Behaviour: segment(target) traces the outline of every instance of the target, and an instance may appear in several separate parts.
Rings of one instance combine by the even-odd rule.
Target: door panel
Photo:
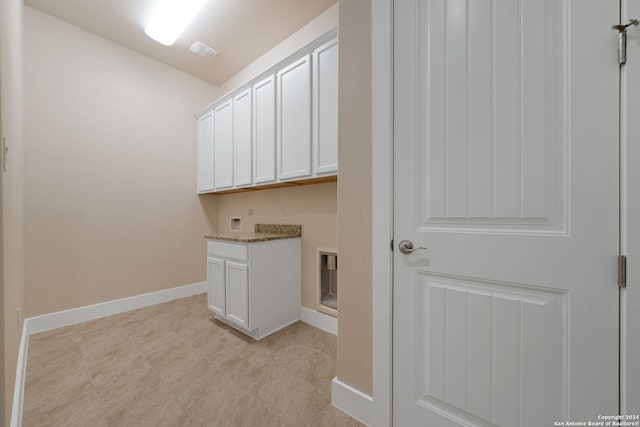
[[[217,258],[209,257],[207,258],[208,265],[207,273],[208,287],[208,303],[209,309],[222,316],[226,316],[226,303],[225,280],[225,261]]]
[[[276,110],[275,87],[275,77],[271,76],[253,86],[253,129],[254,177],[254,183],[262,183],[275,181],[276,177]]]
[[[313,172],[317,174],[337,172],[338,163],[338,40],[334,39],[313,51],[313,67],[314,73],[313,82]]]
[[[198,120],[198,126],[197,130],[198,136],[197,157],[197,189],[198,193],[208,192],[214,190],[214,112],[210,111]]]
[[[233,184],[233,107],[232,100],[230,100],[215,108],[214,145],[214,156],[215,186],[216,190],[232,188]]]
[[[311,75],[310,56],[307,55],[277,73],[278,94],[277,98],[278,172],[278,179],[287,179],[303,177],[311,175]]]
[[[234,97],[234,187],[252,185],[252,103],[251,89],[249,89]]]
[[[491,420],[498,425],[517,425],[520,414],[518,408],[522,409],[524,425],[544,425],[545,421],[543,417],[547,399],[554,396],[556,386],[562,389],[563,383],[556,384],[555,378],[566,378],[566,369],[563,363],[563,344],[567,339],[568,331],[563,317],[567,310],[569,301],[565,293],[531,288],[522,288],[516,284],[501,283],[464,279],[422,272],[417,279],[416,296],[416,308],[425,307],[424,311],[419,312],[416,329],[418,358],[425,361],[419,376],[419,403],[437,410],[456,412],[463,408],[460,418],[473,422]]]
[[[241,326],[249,328],[249,314],[248,272],[247,265],[226,261],[226,274],[228,294],[228,310],[227,314],[228,318],[232,320]]]
[[[409,255],[394,252],[394,424],[403,426],[422,425],[446,426],[469,425],[531,426],[552,425],[554,420],[595,419],[599,413],[617,413],[617,368],[618,322],[618,293],[615,270],[618,245],[617,65],[611,49],[616,45],[609,28],[619,12],[615,3],[589,2],[569,3],[563,0],[519,1],[414,0],[394,3],[394,241],[412,240],[415,247],[427,247]]]
[[[556,58],[564,56],[566,31],[563,23],[553,26],[540,15],[540,9],[544,10],[544,2],[531,2],[519,17],[517,1],[495,2],[492,21],[490,2],[470,2],[466,11],[464,1],[424,1],[417,11],[425,25],[417,29],[417,50],[431,50],[431,56],[419,56],[415,65],[416,88],[420,93],[417,137],[425,144],[419,148],[419,183],[421,226],[431,229],[491,230],[541,233],[556,232],[566,233],[567,193],[567,134],[565,130],[567,108],[566,63],[557,64]],[[516,25],[521,19],[532,24],[519,30]],[[547,47],[532,41],[541,37],[543,42],[547,31]],[[549,2],[548,6],[563,2]]]

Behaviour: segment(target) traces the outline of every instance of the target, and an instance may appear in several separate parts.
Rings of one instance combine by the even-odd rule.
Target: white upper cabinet
[[[250,88],[234,97],[234,111],[233,120],[234,142],[233,146],[234,160],[234,187],[238,187],[247,186],[252,184],[252,112],[252,92]]]
[[[311,176],[311,59],[309,54],[277,72],[277,128],[278,142],[277,157],[278,179],[283,180]]]
[[[209,111],[198,119],[197,126],[197,189],[198,193],[204,193],[214,190],[214,134],[214,118],[213,111]]]
[[[316,174],[324,174],[335,173],[338,168],[338,40],[334,39],[314,50],[313,55],[313,171]]]
[[[268,185],[299,180],[320,180],[338,174],[338,40],[327,35],[311,43],[290,57],[256,77],[214,103],[198,115],[198,193],[225,191],[241,188]]]
[[[275,79],[273,75],[257,83],[253,87],[253,146],[254,168],[254,183],[267,183],[276,181],[276,168],[275,164],[276,152],[276,113],[275,90]]]
[[[232,101],[228,100],[214,109],[214,164],[215,190],[228,189],[233,186],[233,108]]]

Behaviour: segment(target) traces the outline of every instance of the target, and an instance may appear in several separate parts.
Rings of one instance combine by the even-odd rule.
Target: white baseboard
[[[24,388],[26,377],[27,359],[29,339],[28,332],[28,319],[24,319],[18,355],[15,380],[13,396],[12,409],[10,423],[10,427],[21,427],[22,423],[24,392]]]
[[[25,320],[25,328],[28,326],[27,334],[29,335],[104,317],[154,305],[207,292],[207,282],[202,282],[194,284],[187,285],[106,302],[72,309],[29,318]]]
[[[369,426],[373,425],[373,400],[371,396],[367,395],[340,381],[335,377],[332,381],[331,397],[333,406],[346,413],[366,425]]]
[[[301,321],[323,330],[332,334],[337,335],[338,319],[320,312],[301,306],[299,316]]]

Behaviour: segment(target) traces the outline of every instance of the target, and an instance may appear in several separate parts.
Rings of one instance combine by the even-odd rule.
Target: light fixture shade
[[[158,4],[149,23],[145,28],[145,33],[150,37],[160,43],[169,46],[173,44],[178,37],[200,11],[208,0],[161,0]]]

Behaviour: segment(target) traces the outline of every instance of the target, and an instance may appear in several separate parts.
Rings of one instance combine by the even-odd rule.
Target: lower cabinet
[[[247,243],[240,243],[217,240],[209,240],[207,244],[208,252],[207,260],[208,308],[215,313],[217,319],[255,338],[260,339],[298,320],[299,316],[301,279],[300,278],[300,238],[291,238],[263,242]]]

